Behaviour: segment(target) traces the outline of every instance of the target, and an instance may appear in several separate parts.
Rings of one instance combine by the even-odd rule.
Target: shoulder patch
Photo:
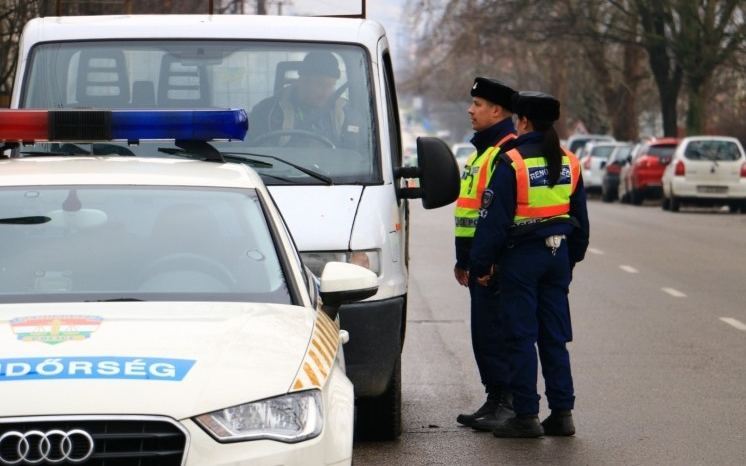
[[[489,208],[492,203],[494,197],[494,193],[491,189],[487,189],[483,192],[482,196],[480,209],[485,209]]]

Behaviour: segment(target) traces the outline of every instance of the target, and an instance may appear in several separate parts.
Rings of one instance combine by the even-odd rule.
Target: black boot
[[[487,402],[492,401],[491,410],[480,416],[472,420],[469,426],[477,430],[490,431],[494,428],[515,415],[512,408],[512,397],[508,391],[500,389],[491,391]]]
[[[457,417],[457,422],[461,424],[466,426],[470,426],[472,422],[476,419],[486,415],[491,412],[495,409],[496,405],[489,397],[486,401],[478,410],[471,414],[459,414]]]
[[[513,417],[506,420],[492,430],[493,436],[501,438],[535,438],[543,436],[544,432],[537,415],[523,415]]]
[[[552,410],[551,414],[543,421],[541,422],[545,435],[550,436],[571,436],[575,434],[575,429],[571,411],[569,410]]]

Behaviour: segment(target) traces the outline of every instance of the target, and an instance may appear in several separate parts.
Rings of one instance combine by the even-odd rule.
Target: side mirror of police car
[[[417,142],[417,167],[404,167],[397,169],[396,176],[400,178],[419,178],[419,188],[399,188],[398,197],[408,199],[421,198],[424,209],[432,209],[442,207],[455,201],[458,197],[460,189],[460,176],[458,163],[449,146],[442,139],[431,137],[418,137]]]
[[[339,262],[328,262],[323,269],[320,279],[320,296],[323,303],[325,312],[334,320],[341,305],[363,300],[376,294],[378,287],[378,278],[374,272],[354,264]]]

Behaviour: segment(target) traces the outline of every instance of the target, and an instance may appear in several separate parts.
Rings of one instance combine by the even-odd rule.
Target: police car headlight
[[[329,251],[319,252],[302,252],[301,257],[308,268],[319,278],[327,262],[347,262],[367,268],[377,275],[380,275],[380,251],[376,249],[371,250],[339,251],[327,252]]]
[[[295,443],[316,437],[321,433],[323,425],[323,407],[321,393],[318,389],[292,393],[278,397],[237,406],[201,415],[195,418],[196,422],[216,439],[221,442],[233,442],[263,439],[269,439],[289,443]]]

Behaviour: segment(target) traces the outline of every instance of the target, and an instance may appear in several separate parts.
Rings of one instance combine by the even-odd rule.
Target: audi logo
[[[94,450],[94,440],[85,430],[75,429],[66,432],[57,429],[44,432],[37,430],[33,430],[25,432],[13,431],[6,432],[0,436],[0,463],[6,465],[58,464],[60,463],[71,464],[83,462],[90,458]]]

